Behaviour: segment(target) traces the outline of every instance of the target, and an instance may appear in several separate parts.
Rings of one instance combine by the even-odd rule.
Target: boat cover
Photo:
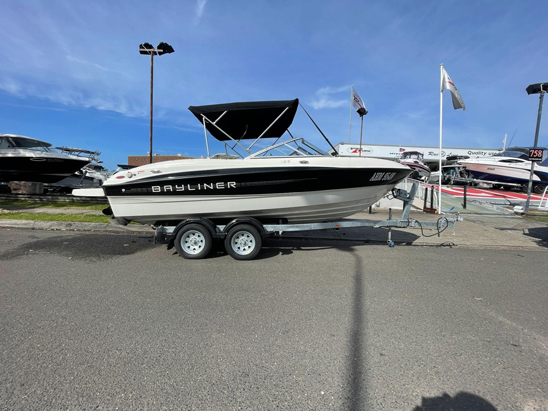
[[[189,109],[202,123],[202,116],[207,117],[206,127],[212,136],[221,141],[231,140],[219,128],[229,135],[235,140],[248,139],[257,139],[268,128],[268,132],[262,138],[278,138],[282,136],[292,123],[294,117],[299,103],[299,99],[285,101],[270,101],[244,102],[199,106],[190,106]],[[214,125],[208,121],[215,122],[221,116],[218,122]],[[286,109],[282,117],[275,121]]]

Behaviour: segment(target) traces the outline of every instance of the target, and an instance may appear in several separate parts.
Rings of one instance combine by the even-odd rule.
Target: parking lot
[[[308,240],[268,240],[256,261],[239,262],[220,252],[200,261],[185,260],[145,236],[1,229],[0,234],[0,298],[1,332],[0,403],[3,409],[185,409],[208,410],[244,409],[423,410],[548,410],[548,343],[546,250],[449,248],[432,246],[390,247],[349,241]]]

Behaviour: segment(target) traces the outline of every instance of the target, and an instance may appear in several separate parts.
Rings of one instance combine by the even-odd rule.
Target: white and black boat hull
[[[264,194],[251,195],[189,196],[158,196],[153,199],[149,196],[135,196],[128,201],[128,197],[108,197],[114,216],[146,224],[154,224],[179,221],[185,218],[198,217],[210,219],[217,222],[225,221],[238,217],[253,217],[264,222],[274,222],[301,223],[337,220],[357,213],[369,207],[391,190],[393,185],[376,186],[341,189],[308,193]]]
[[[530,167],[524,166],[503,166],[491,163],[486,163],[464,162],[459,162],[476,178],[481,180],[494,181],[502,183],[527,184],[530,177]],[[538,166],[533,175],[533,182],[548,184],[548,172],[539,170]]]
[[[265,222],[270,221],[296,223],[336,220],[352,215],[365,209],[380,199],[398,183],[411,173],[410,169],[397,163],[374,159],[328,158],[297,160],[262,159],[254,160],[185,160],[167,163],[156,169],[154,164],[119,173],[107,181],[102,188],[110,203],[114,216],[142,223],[155,225],[173,223],[192,217],[208,218],[220,223],[238,217],[253,217]],[[281,160],[287,162],[280,167]]]
[[[419,164],[412,161],[407,162],[407,161],[400,160],[399,163],[407,166],[413,170],[412,177],[412,178],[428,180],[430,177],[431,171],[429,167],[423,164]]]
[[[83,158],[53,153],[30,154],[24,153],[9,153],[0,155],[0,181],[28,181],[48,183],[54,183],[70,176],[90,162],[87,158]]]

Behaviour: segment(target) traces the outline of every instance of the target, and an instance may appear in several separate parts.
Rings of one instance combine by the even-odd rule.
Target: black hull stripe
[[[301,166],[292,170],[287,167],[272,167],[266,168],[262,167],[228,168],[213,170],[215,169],[192,171],[183,171],[175,173],[163,174],[159,174],[139,179],[139,181],[134,183],[128,180],[124,182],[128,184],[137,184],[145,182],[164,182],[170,180],[183,180],[196,178],[213,177],[217,179],[237,175],[273,173],[293,173],[306,170],[307,171],[317,171],[334,170],[330,167],[311,167]]]
[[[198,195],[202,196],[272,194],[295,192],[308,192],[382,185],[395,184],[409,175],[413,171],[400,169],[379,169],[315,168],[289,168],[266,169],[240,169],[218,170],[216,175],[201,174],[160,176],[150,179],[124,183],[113,186],[103,185],[106,196],[179,195]]]
[[[38,158],[36,157],[12,157],[0,156],[0,181],[24,181],[47,182],[57,182],[79,170],[84,166],[89,163],[89,161],[66,158],[55,158],[39,157],[39,159],[46,159],[43,161],[31,161]]]

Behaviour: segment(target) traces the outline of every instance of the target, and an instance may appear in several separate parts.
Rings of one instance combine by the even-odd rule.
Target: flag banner
[[[443,74],[443,78],[442,83],[441,92],[446,89],[451,90],[452,101],[454,109],[461,109],[465,110],[465,105],[461,96],[459,92],[446,71],[442,66]]]
[[[365,106],[364,103],[362,99],[354,89],[352,85],[351,94],[351,98],[352,106],[357,110],[361,109],[359,108],[364,108],[365,110]]]

